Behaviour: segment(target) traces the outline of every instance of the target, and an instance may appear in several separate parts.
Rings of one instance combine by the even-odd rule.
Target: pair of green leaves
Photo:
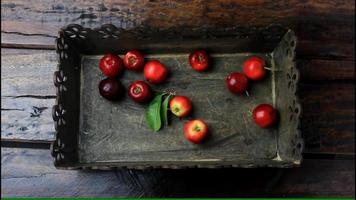
[[[163,94],[159,94],[154,97],[154,98],[149,104],[145,114],[148,127],[154,131],[159,131],[163,124],[164,125],[168,125],[168,106],[171,95]]]

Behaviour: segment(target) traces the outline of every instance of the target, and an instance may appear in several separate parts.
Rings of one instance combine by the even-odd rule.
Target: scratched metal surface
[[[85,163],[122,161],[126,162],[147,161],[157,162],[162,161],[201,161],[205,160],[224,161],[232,161],[248,159],[265,159],[270,160],[276,157],[276,129],[260,129],[253,122],[250,113],[257,104],[264,103],[272,103],[272,73],[268,73],[267,78],[260,82],[252,83],[249,89],[250,96],[237,96],[230,93],[225,86],[225,78],[231,71],[241,71],[242,62],[249,54],[238,53],[234,54],[213,54],[213,64],[211,70],[203,73],[199,73],[192,70],[189,65],[187,59],[189,51],[185,54],[164,54],[147,55],[148,59],[158,59],[168,67],[170,75],[165,84],[152,87],[157,91],[162,91],[166,89],[173,89],[180,95],[187,95],[193,101],[193,113],[188,117],[181,120],[170,115],[170,125],[165,127],[158,132],[154,132],[148,129],[144,116],[146,105],[141,105],[134,102],[126,95],[125,99],[116,103],[109,102],[101,97],[98,92],[98,82],[104,78],[98,68],[98,62],[101,56],[84,56],[82,59],[80,113],[79,154],[79,163]],[[190,118],[202,118],[209,124],[209,137],[202,145],[194,145],[186,141],[183,134],[183,124]],[[142,73],[126,72],[120,78],[126,88],[134,80],[144,79]],[[262,54],[266,59],[269,64],[268,58]]]

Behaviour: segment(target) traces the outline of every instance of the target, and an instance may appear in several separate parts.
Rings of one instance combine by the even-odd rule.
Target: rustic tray
[[[299,129],[299,120],[301,109],[296,93],[299,74],[294,62],[296,39],[293,31],[277,25],[265,27],[235,27],[228,30],[180,32],[169,30],[155,30],[139,29],[128,31],[119,29],[112,25],[105,25],[97,29],[89,29],[76,25],[69,25],[59,31],[59,36],[56,41],[57,52],[59,56],[58,70],[54,74],[54,83],[57,88],[57,101],[53,108],[53,118],[55,122],[56,138],[51,146],[51,150],[56,168],[75,169],[81,168],[108,169],[119,167],[138,168],[230,167],[291,167],[301,164],[303,143]],[[193,145],[184,139],[182,127],[186,119],[180,120],[174,117],[170,117],[170,125],[157,132],[150,131],[145,123],[144,112],[147,106],[135,103],[127,97],[122,101],[114,103],[105,100],[98,94],[98,82],[104,78],[98,68],[98,61],[104,53],[111,52],[121,55],[130,49],[138,49],[144,52],[147,59],[157,58],[167,66],[170,72],[170,76],[165,84],[152,87],[157,91],[173,89],[179,94],[188,96],[192,99],[194,112],[191,117],[204,119],[209,124],[209,137],[202,145]],[[249,90],[250,96],[237,96],[230,93],[225,86],[225,78],[231,71],[242,71],[241,67],[243,60],[250,55],[259,55],[265,58],[268,66],[272,69],[263,81],[255,82]],[[279,110],[279,120],[277,125],[269,129],[258,128],[251,119],[251,110],[260,103],[270,103]],[[188,63],[188,54],[196,48],[208,50],[213,60],[213,67],[208,72],[200,73],[192,71]],[[126,88],[132,80],[143,79],[142,73],[125,72],[121,79]]]

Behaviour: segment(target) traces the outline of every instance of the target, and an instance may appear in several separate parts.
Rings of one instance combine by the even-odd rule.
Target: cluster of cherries
[[[101,81],[99,85],[99,91],[102,96],[107,99],[113,101],[118,100],[124,96],[125,90],[121,83],[117,78],[118,75],[121,74],[125,67],[128,70],[140,72],[144,67],[144,75],[146,79],[152,83],[157,84],[163,82],[169,72],[163,64],[156,60],[150,60],[145,65],[144,56],[139,50],[133,50],[126,53],[123,59],[116,55],[112,54],[107,54],[102,57],[99,64],[100,69],[107,78]],[[152,96],[152,92],[150,86],[146,82],[141,80],[137,80],[130,84],[128,91],[128,95],[135,101],[140,103],[149,101]]]
[[[105,98],[112,101],[117,100],[124,96],[125,90],[123,86],[116,77],[125,69],[139,72],[143,70],[144,77],[150,84],[159,84],[164,82],[168,74],[168,70],[165,65],[157,60],[150,60],[146,62],[142,53],[137,50],[133,50],[126,53],[123,59],[116,55],[112,54],[107,54],[102,57],[99,64],[100,69],[107,78],[101,81],[99,85],[99,93]],[[255,81],[265,78],[265,62],[261,57],[253,56],[246,60],[243,65],[243,69],[244,73],[234,72],[228,75],[226,82],[228,89],[235,94],[241,94],[247,90],[249,79]],[[206,137],[208,130],[207,124],[202,119],[194,119],[185,123],[184,127],[184,131],[186,139],[194,143],[200,143]],[[257,125],[264,128],[269,127],[276,121],[276,111],[270,104],[261,104],[254,109],[253,114],[253,118]],[[149,101],[152,97],[152,91],[150,85],[146,82],[142,80],[136,80],[129,85],[128,90],[128,95],[135,101],[141,103]],[[175,115],[180,118],[188,116],[192,108],[192,104],[189,98],[185,96],[174,96],[169,103],[170,111]],[[197,50],[189,55],[189,63],[193,69],[199,72],[207,70],[210,64],[210,56],[203,50]]]
[[[143,54],[137,50],[133,50],[126,53],[123,59],[116,55],[112,54],[107,54],[102,57],[99,64],[99,67],[102,72],[107,78],[100,81],[99,86],[99,94],[110,101],[116,101],[123,97],[125,93],[125,89],[117,77],[121,74],[124,69],[139,72],[143,70],[144,77],[150,84],[159,84],[164,82],[167,77],[168,73],[166,66],[157,60],[150,60],[145,63]],[[184,126],[185,137],[190,141],[194,143],[198,143],[205,138],[208,131],[208,125],[202,120],[196,119],[194,120],[189,120]],[[152,91],[150,85],[146,82],[142,80],[136,80],[129,85],[128,90],[128,94],[135,102],[142,103],[150,101],[152,97]],[[169,108],[173,114],[180,118],[188,116],[192,108],[192,104],[189,98],[185,96],[180,96],[176,95],[169,102]],[[207,69],[209,61],[209,59],[205,51],[200,51],[198,50],[189,55],[189,62],[195,71],[203,71]]]
[[[228,75],[226,79],[226,84],[230,92],[242,95],[245,91],[247,94],[247,89],[249,84],[249,80],[254,81],[258,81],[263,79],[266,74],[265,70],[266,68],[264,59],[258,56],[252,56],[245,60],[243,64],[243,73],[237,72],[233,72]],[[255,123],[259,126],[263,128],[267,128],[272,126],[275,123],[277,116],[276,108],[275,110],[270,104],[261,104],[254,108],[252,113]]]

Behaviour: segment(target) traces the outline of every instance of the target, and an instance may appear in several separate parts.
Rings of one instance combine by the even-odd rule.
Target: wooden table
[[[322,1],[304,0],[277,1],[271,0],[262,1],[258,0],[217,0],[213,1],[189,0],[159,2],[155,0],[136,1],[84,0],[71,1],[59,0],[55,1],[35,0],[2,0],[1,5],[1,55],[1,133],[2,145],[1,194],[5,197],[55,196],[141,197],[241,197],[282,196],[286,197],[307,196],[329,197],[355,196],[354,161],[355,90],[354,49],[354,17],[355,5],[353,0],[326,0]],[[303,105],[304,111],[301,127],[305,141],[304,162],[300,168],[286,169],[214,169],[162,170],[73,171],[55,170],[49,150],[49,144],[54,138],[54,129],[51,116],[51,109],[55,99],[55,89],[52,82],[52,76],[57,64],[54,48],[54,40],[59,29],[70,22],[93,28],[106,23],[112,23],[123,28],[144,27],[188,31],[195,28],[229,30],[228,28],[237,25],[248,25],[263,26],[272,23],[279,23],[292,27],[296,32],[299,39],[297,50],[297,64],[301,72],[301,80],[299,94]]]

